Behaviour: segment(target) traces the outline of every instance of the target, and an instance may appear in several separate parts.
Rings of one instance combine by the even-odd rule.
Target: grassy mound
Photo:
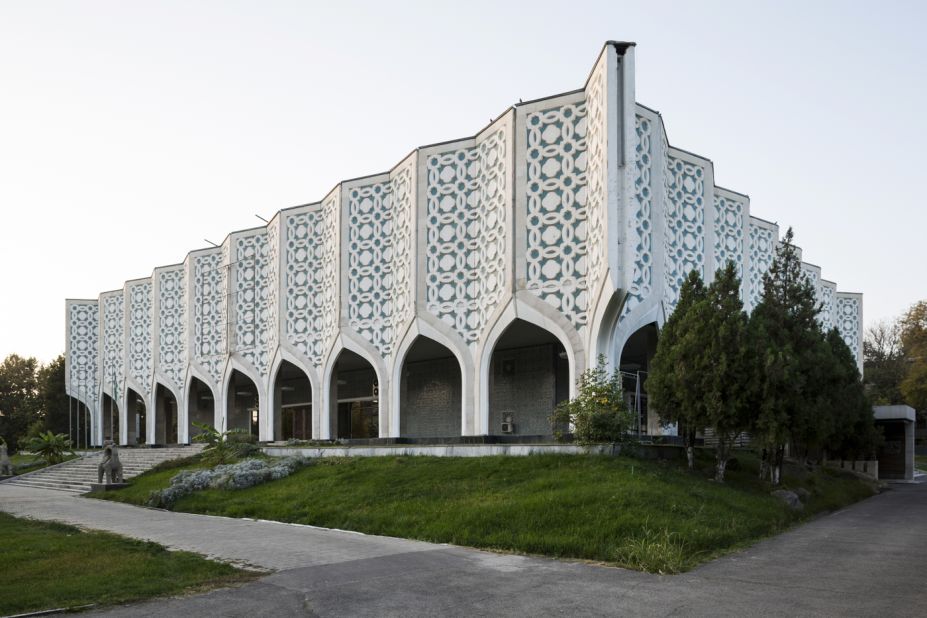
[[[689,472],[682,462],[648,461],[624,457],[555,455],[520,457],[447,458],[419,457],[336,458],[321,460],[287,478],[241,491],[204,490],[178,500],[176,511],[274,520],[505,551],[599,561],[646,571],[670,573],[684,571],[704,561],[785,529],[795,521],[872,495],[873,487],[849,475],[830,470],[805,471],[797,468],[785,475],[784,488],[805,488],[811,493],[801,514],[793,512],[769,494],[770,488],[756,480],[758,463],[754,454],[738,453],[740,466],[724,485],[713,482],[710,455],[702,453],[699,472]],[[129,488],[99,496],[104,499],[144,504],[150,491],[166,486],[177,470],[161,470],[138,477]]]

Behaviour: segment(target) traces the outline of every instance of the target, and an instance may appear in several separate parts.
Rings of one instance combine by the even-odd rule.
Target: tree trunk
[[[759,471],[759,480],[764,481],[766,480],[769,471],[768,450],[764,447],[762,451],[760,464]]]
[[[688,465],[689,470],[694,470],[694,448],[696,432],[687,430],[683,433]]]
[[[731,448],[737,438],[736,433],[733,437],[721,432],[716,432],[718,436],[718,445],[715,451],[715,480],[720,483],[724,483],[724,473],[727,468],[727,463],[731,456]]]
[[[777,445],[776,448],[772,471],[772,484],[777,487],[781,481],[781,473],[784,456],[784,445]]]

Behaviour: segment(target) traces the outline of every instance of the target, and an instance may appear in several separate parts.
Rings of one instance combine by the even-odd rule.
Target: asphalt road
[[[0,485],[0,510],[117,531],[214,556],[281,570],[246,585],[187,597],[156,600],[89,613],[94,616],[531,616],[567,615],[700,616],[927,616],[927,484],[895,485],[882,494],[679,576],[657,576],[614,568],[511,555],[296,526],[154,511],[78,498],[17,494]]]

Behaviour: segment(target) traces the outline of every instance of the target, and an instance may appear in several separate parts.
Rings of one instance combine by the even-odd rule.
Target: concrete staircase
[[[102,459],[102,451],[85,453],[79,458],[64,463],[14,477],[3,482],[8,484],[78,493],[89,493],[91,483],[96,483],[98,476],[98,466]],[[196,455],[203,449],[204,445],[197,445],[160,448],[119,448],[118,454],[123,467],[123,475],[126,480],[134,477],[165,461]]]

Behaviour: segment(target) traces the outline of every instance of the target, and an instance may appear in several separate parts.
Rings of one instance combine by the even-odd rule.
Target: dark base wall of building
[[[407,362],[403,368],[400,398],[400,436],[414,438],[460,436],[462,423],[461,407],[462,397],[462,382],[459,364],[455,357],[416,362]]]
[[[509,416],[514,425],[512,435],[548,435],[552,433],[549,417],[558,403],[568,398],[569,393],[568,372],[568,361],[559,356],[560,347],[550,344],[536,346],[501,350],[494,353],[490,369],[490,392],[489,435],[503,435],[503,421]]]

